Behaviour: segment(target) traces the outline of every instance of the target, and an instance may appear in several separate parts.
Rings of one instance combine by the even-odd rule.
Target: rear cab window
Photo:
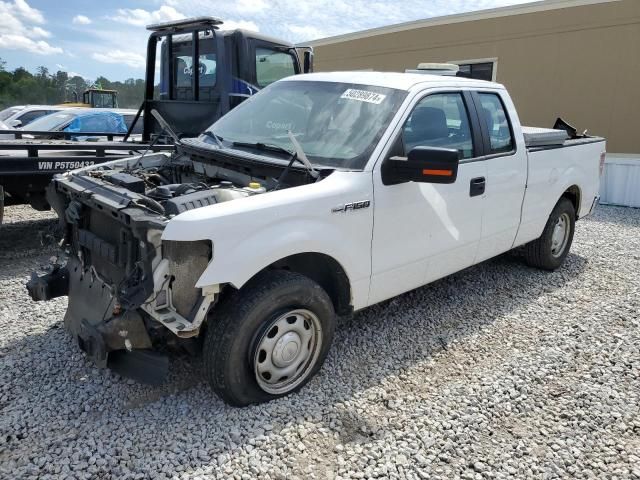
[[[194,100],[194,96],[192,80],[194,74],[198,75],[199,81],[199,100],[211,100],[216,81],[217,67],[217,57],[213,37],[200,37],[198,45],[199,52],[197,66],[193,61],[193,42],[191,36],[182,35],[173,40],[172,46],[173,92],[172,100]]]
[[[495,93],[478,92],[478,96],[480,100],[480,109],[479,113],[482,122],[486,125],[489,143],[487,151],[488,155],[513,152],[515,148],[515,143],[510,120],[503,102],[499,95]]]

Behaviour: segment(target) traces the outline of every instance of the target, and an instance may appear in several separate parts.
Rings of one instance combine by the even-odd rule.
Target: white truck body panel
[[[605,152],[605,146],[604,142],[575,145],[567,148],[557,149],[552,148],[538,151],[533,150],[528,153],[528,177],[526,193],[522,208],[521,223],[514,246],[522,245],[539,237],[544,227],[550,213],[560,196],[572,186],[578,186],[580,193],[580,202],[577,214],[578,218],[588,215],[594,205],[594,198],[598,197],[599,183],[598,171],[601,157]]]
[[[312,252],[324,254],[333,258],[343,267],[349,278],[354,309],[367,306],[371,258],[370,249],[373,224],[373,209],[367,208],[348,213],[331,213],[333,208],[349,201],[372,201],[371,172],[335,172],[322,182],[239,199],[186,212],[171,220],[162,234],[162,239],[184,241],[210,239],[213,243],[213,260],[197,282],[197,287],[217,284],[230,283],[239,288],[265,267],[276,261],[298,253]]]
[[[198,287],[230,283],[238,289],[265,267],[282,258],[305,252],[322,253],[335,259],[344,269],[350,281],[352,306],[356,310],[392,297],[497,255],[539,237],[554,205],[570,186],[578,186],[582,195],[578,216],[588,215],[598,191],[598,160],[605,142],[528,152],[514,105],[503,86],[492,83],[458,78],[405,74],[362,72],[341,72],[298,76],[290,80],[339,81],[406,89],[409,93],[362,171],[336,171],[321,182],[213,205],[181,214],[171,220],[161,236],[165,240],[191,240],[210,239],[214,246],[213,260],[197,282]],[[464,90],[494,92],[501,96],[510,119],[516,144],[515,153],[461,161],[456,182],[449,185],[410,183],[388,186],[381,184],[380,167],[390,145],[418,100],[432,93]],[[372,207],[345,213],[331,213],[333,206],[370,200]],[[469,197],[469,180],[477,177],[486,177],[486,193],[477,197]]]
[[[520,213],[527,180],[527,153],[523,137],[515,133],[520,124],[519,117],[511,99],[503,89],[479,88],[474,91],[496,93],[501,96],[514,129],[515,149],[513,154],[492,156],[481,162],[486,164],[487,172],[487,178],[482,219],[482,230],[480,243],[475,261],[477,263],[493,257],[512,248],[520,222]]]
[[[474,264],[481,231],[482,199],[468,197],[469,179],[486,175],[486,165],[482,162],[472,162],[461,164],[458,170],[458,181],[450,185],[442,185],[413,182],[389,186],[383,185],[381,177],[381,166],[387,151],[374,160],[374,227],[372,245],[372,263],[371,286],[368,305],[374,304],[420,286]],[[412,92],[392,124],[392,132],[387,138],[396,138],[415,104],[428,94],[451,90],[449,86],[440,88],[438,84],[428,83],[413,87]]]
[[[469,179],[486,174],[486,166],[479,162],[460,165],[458,172],[459,182],[449,185],[410,183],[388,186],[383,185],[378,170],[374,175],[375,207],[372,249],[372,262],[373,266],[369,301],[370,305],[392,297],[474,264],[481,232],[483,198],[468,198]]]

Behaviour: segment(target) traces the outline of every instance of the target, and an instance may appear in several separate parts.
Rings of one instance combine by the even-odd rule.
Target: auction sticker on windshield
[[[379,104],[385,99],[386,95],[374,92],[362,90],[354,89],[347,89],[341,96],[341,98],[355,100],[375,104]]]

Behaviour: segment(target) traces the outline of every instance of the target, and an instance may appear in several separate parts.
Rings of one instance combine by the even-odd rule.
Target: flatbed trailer
[[[14,204],[30,204],[35,210],[46,210],[51,209],[44,196],[45,188],[50,182],[54,175],[71,170],[131,156],[147,151],[151,152],[174,151],[174,145],[156,142],[146,143],[127,141],[114,141],[113,138],[123,137],[127,134],[84,133],[80,136],[102,136],[111,139],[103,142],[88,141],[72,141],[68,139],[74,135],[69,132],[44,132],[45,133],[63,137],[62,140],[21,139],[4,141],[0,146],[0,225],[2,221],[4,206]],[[20,132],[24,134],[35,134],[43,132]],[[0,133],[14,133],[1,130]]]
[[[73,141],[74,144],[79,142],[72,140],[76,137],[104,137],[109,141],[113,141],[119,137],[123,137],[123,141],[127,141],[127,133],[93,132],[76,132],[52,131],[12,130],[14,129],[0,130],[0,135],[12,135],[14,139],[3,140],[0,144],[0,149],[4,149],[5,142],[10,142],[13,140],[36,140],[40,139],[57,140],[64,140]],[[54,138],[47,138],[45,137],[56,137]],[[33,138],[35,137],[43,137],[41,138]]]

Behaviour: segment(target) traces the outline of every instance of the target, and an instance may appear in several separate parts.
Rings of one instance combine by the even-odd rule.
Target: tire
[[[551,213],[541,236],[535,240],[526,245],[524,249],[524,256],[526,263],[530,266],[551,271],[555,270],[561,266],[569,252],[573,239],[575,228],[575,221],[576,213],[573,205],[568,199],[563,197],[558,202]],[[561,224],[565,225],[564,233],[560,234],[558,229],[562,229]]]
[[[305,276],[282,270],[274,270],[262,273],[225,299],[210,319],[203,349],[205,375],[215,392],[227,403],[233,406],[242,406],[269,401],[299,390],[318,372],[327,356],[334,332],[336,315],[330,298],[320,286]]]

